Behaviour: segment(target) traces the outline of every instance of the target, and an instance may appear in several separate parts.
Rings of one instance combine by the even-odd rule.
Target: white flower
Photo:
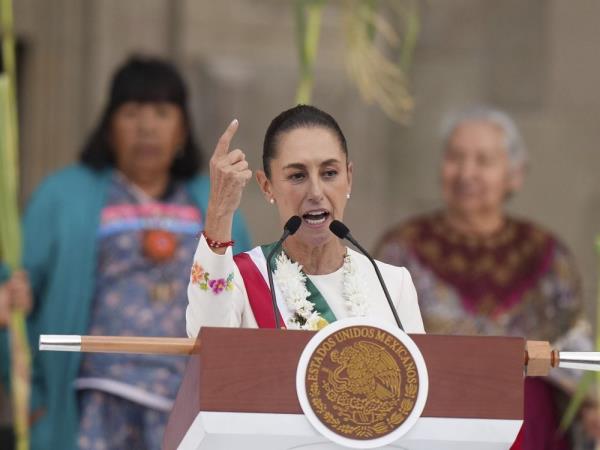
[[[314,304],[308,300],[310,294],[306,287],[306,275],[301,271],[302,267],[297,263],[290,261],[283,251],[277,258],[277,267],[274,273],[274,278],[290,310],[294,311],[303,318],[307,319],[314,309]]]
[[[317,330],[318,328],[317,324],[321,321],[321,317],[318,312],[315,311],[310,314],[302,328],[308,330]]]
[[[276,259],[276,268],[273,273],[274,279],[289,309],[295,313],[288,326],[293,329],[316,330],[326,322],[314,308],[314,303],[307,299],[311,295],[306,286],[306,276],[302,270],[302,266],[296,262],[292,262],[283,251]],[[369,305],[364,294],[365,290],[364,283],[357,270],[351,256],[348,254],[344,257],[343,272],[344,277],[342,294],[350,316],[367,316]],[[298,316],[305,320],[301,326]]]
[[[343,268],[344,272],[343,291],[343,296],[347,307],[351,316],[366,316],[368,313],[368,304],[364,295],[364,284],[357,272],[356,267],[350,255],[347,255],[344,260],[344,264]]]

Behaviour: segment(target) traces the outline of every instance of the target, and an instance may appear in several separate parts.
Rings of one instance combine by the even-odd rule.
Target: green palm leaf
[[[13,26],[12,0],[0,0],[0,30],[2,30],[2,49],[4,72],[0,77],[0,209],[2,213],[0,224],[0,254],[5,262],[13,271],[21,266],[21,238],[18,205],[18,130],[16,96],[15,48]],[[29,446],[28,416],[30,389],[30,358],[24,314],[17,311],[12,314],[9,330],[11,357],[11,395],[14,413],[14,424],[18,450],[27,450]]]
[[[346,0],[342,5],[342,16],[346,47],[345,52],[346,67],[349,78],[354,82],[362,97],[368,103],[375,103],[392,119],[402,123],[407,122],[414,107],[414,103],[409,91],[408,72],[418,37],[420,21],[417,0],[397,0],[386,2],[379,0]],[[324,0],[297,0],[295,12],[300,68],[300,78],[296,94],[296,103],[310,103],[314,81],[314,69],[317,53]],[[399,22],[402,35],[396,30],[394,22]]]
[[[566,410],[561,420],[560,427],[561,431],[565,431],[570,427],[583,403],[589,396],[592,391],[592,387],[595,381],[596,390],[600,388],[600,372],[588,372],[583,375],[577,386],[575,393],[571,398]],[[600,272],[598,278],[598,297],[596,307],[597,318],[596,319],[596,330],[600,329]],[[598,235],[595,244],[597,255],[600,260],[600,235]],[[600,352],[600,333],[597,331],[596,336],[595,350]]]

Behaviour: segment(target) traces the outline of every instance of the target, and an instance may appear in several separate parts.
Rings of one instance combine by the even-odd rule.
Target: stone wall
[[[355,185],[346,220],[357,237],[371,247],[379,233],[397,221],[439,205],[438,170],[440,150],[438,123],[448,110],[472,103],[495,103],[512,114],[519,123],[531,154],[532,164],[527,184],[509,207],[516,214],[536,220],[561,235],[575,253],[585,279],[586,302],[593,305],[597,263],[593,249],[593,237],[600,232],[600,152],[594,148],[600,137],[600,90],[595,86],[600,77],[600,60],[595,58],[599,32],[596,23],[600,13],[600,3],[589,0],[532,0],[525,2],[518,0],[422,0],[422,30],[415,56],[412,76],[417,106],[411,126],[400,126],[387,119],[376,107],[364,105],[344,73],[340,2],[331,2],[326,9],[317,64],[314,103],[332,113],[346,132],[355,169]],[[271,0],[52,0],[20,0],[15,2],[18,33],[25,46],[22,109],[22,146],[23,198],[27,197],[44,174],[73,160],[103,105],[110,72],[131,52],[149,52],[175,59],[185,73],[194,94],[195,127],[206,149],[210,150],[226,124],[235,116],[241,124],[235,143],[247,152],[253,167],[258,167],[264,131],[273,115],[292,105],[298,73],[291,1]],[[276,216],[253,183],[247,191],[242,204],[256,241],[269,241],[279,234]]]

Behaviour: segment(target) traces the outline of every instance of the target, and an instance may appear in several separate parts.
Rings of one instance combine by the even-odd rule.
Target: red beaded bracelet
[[[214,248],[223,248],[233,246],[235,242],[234,240],[225,241],[225,242],[216,241],[210,238],[206,235],[205,231],[201,232],[205,238],[207,243],[209,247]]]

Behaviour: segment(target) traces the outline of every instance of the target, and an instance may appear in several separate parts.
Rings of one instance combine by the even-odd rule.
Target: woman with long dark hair
[[[34,347],[39,333],[168,336],[181,336],[185,327],[186,289],[198,234],[203,230],[208,203],[209,178],[197,175],[201,165],[201,152],[193,136],[184,81],[173,66],[161,60],[135,57],[127,61],[115,74],[107,106],[81,154],[80,162],[48,177],[32,197],[24,221],[24,265],[30,276],[34,297],[30,326]],[[159,448],[166,419],[180,382],[185,360],[160,356],[91,354],[46,354],[34,352],[32,449],[88,449]],[[237,251],[249,247],[248,233],[237,214],[232,228]]]

